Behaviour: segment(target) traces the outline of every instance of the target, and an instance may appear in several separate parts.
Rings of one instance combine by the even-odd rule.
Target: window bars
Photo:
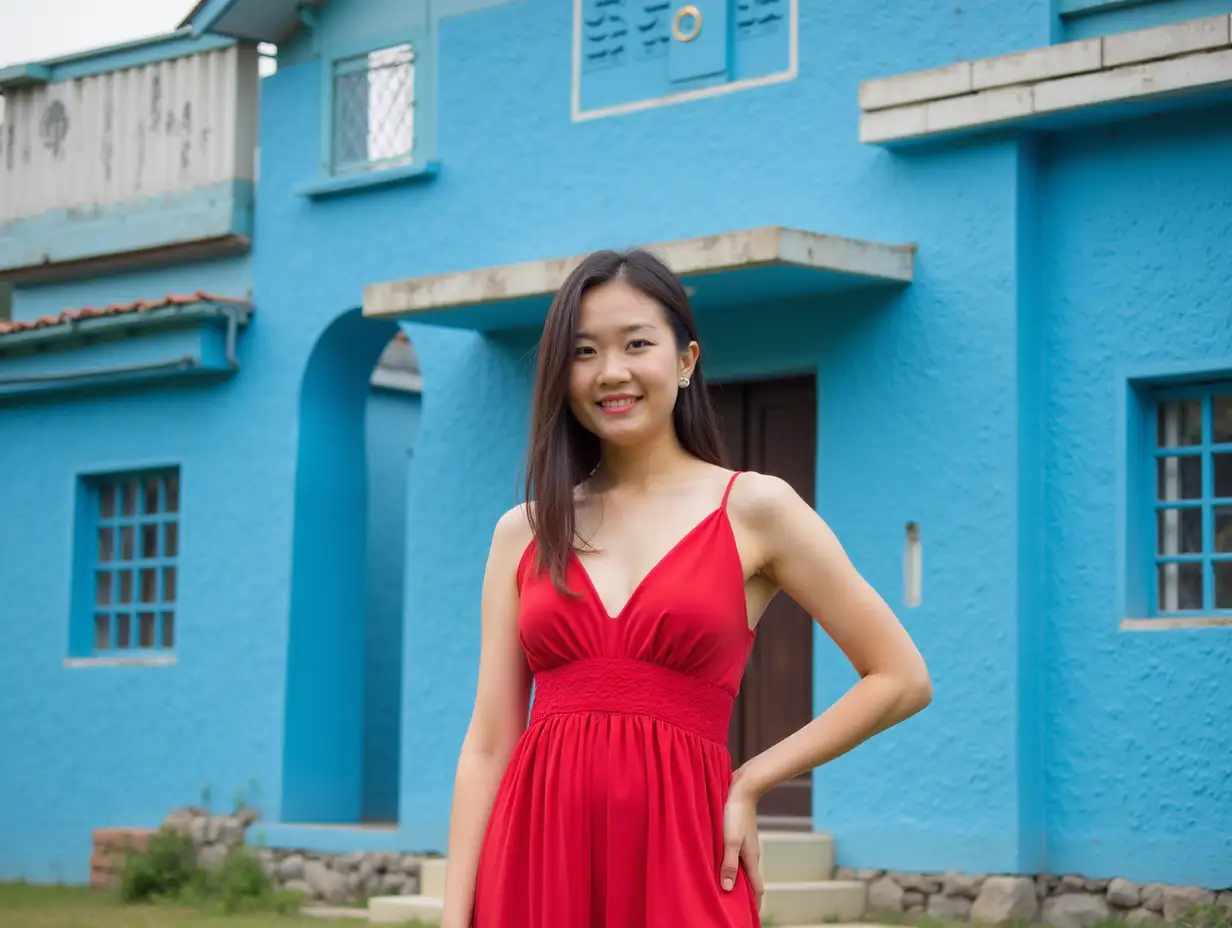
[[[411,162],[414,145],[415,100],[414,87],[414,52],[409,42],[337,60],[333,64],[332,167],[334,173],[371,170]]]

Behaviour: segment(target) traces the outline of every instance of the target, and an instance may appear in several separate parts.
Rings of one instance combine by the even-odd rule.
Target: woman
[[[526,491],[535,501],[503,515],[494,532],[482,593],[482,640],[475,708],[457,766],[442,924],[448,928],[729,928],[758,925],[762,885],[755,805],[773,787],[830,760],[923,708],[932,696],[924,661],[886,604],[857,573],[825,523],[784,481],[756,473],[733,474],[722,467],[719,435],[699,364],[697,333],[686,293],[674,275],[652,255],[636,252],[591,254],[569,277],[551,305],[539,350]],[[730,712],[763,610],[780,589],[803,606],[847,654],[862,679],[824,715],[732,773],[726,742]]]

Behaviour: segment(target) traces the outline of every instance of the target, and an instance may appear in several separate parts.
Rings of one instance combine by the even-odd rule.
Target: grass
[[[358,928],[367,922],[351,919],[326,919],[297,915],[281,915],[274,913],[219,915],[196,909],[170,905],[124,905],[116,895],[101,893],[79,886],[48,886],[19,883],[0,884],[0,928],[337,928],[344,925]],[[406,928],[428,928],[412,922]]]

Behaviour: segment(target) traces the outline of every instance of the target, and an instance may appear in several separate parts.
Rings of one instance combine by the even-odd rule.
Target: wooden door
[[[813,619],[783,592],[772,600],[760,622],[758,636],[733,713],[729,741],[733,763],[737,766],[806,725],[813,718]],[[814,504],[817,406],[814,377],[716,385],[711,391],[731,467],[776,475],[790,484],[810,506]],[[806,774],[768,793],[759,804],[759,819],[764,827],[811,829],[811,775]]]

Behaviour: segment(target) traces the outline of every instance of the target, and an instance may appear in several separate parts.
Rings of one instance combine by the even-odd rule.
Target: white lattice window
[[[415,145],[415,51],[410,43],[403,43],[332,60],[331,97],[330,167],[334,174],[379,169],[412,162]]]
[[[1155,404],[1151,441],[1153,489],[1151,505],[1154,532],[1153,581],[1153,615],[1161,616],[1190,613],[1232,615],[1232,384],[1220,384],[1212,387],[1173,391],[1160,395]]]

